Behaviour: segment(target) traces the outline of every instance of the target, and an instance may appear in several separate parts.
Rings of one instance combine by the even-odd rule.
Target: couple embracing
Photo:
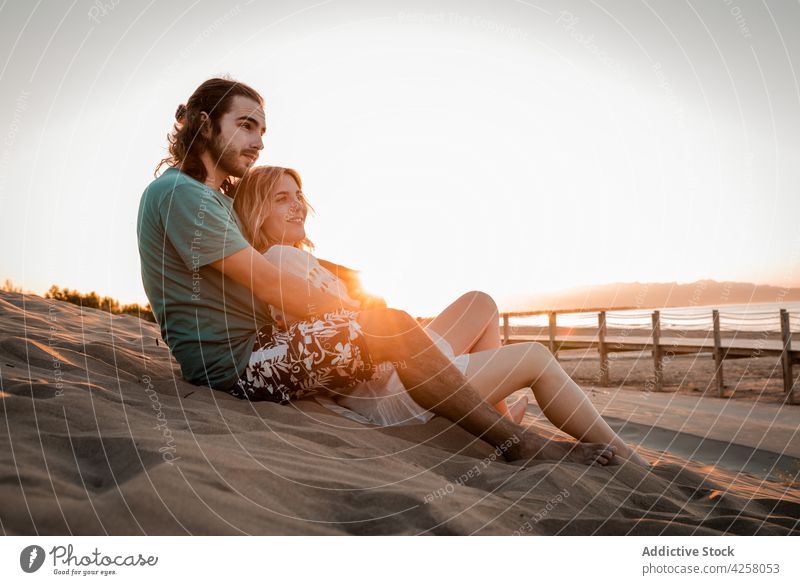
[[[647,467],[648,463],[614,433],[586,396],[543,345],[537,343],[501,344],[498,309],[490,296],[476,291],[462,295],[424,328],[411,315],[361,291],[355,271],[314,257],[304,227],[310,205],[302,191],[301,175],[293,169],[255,165],[263,146],[266,124],[262,97],[253,88],[234,80],[214,78],[202,83],[176,112],[176,122],[169,138],[169,156],[158,166],[167,168],[145,189],[140,202],[137,229],[143,284],[163,337],[187,381],[252,401],[271,401],[284,404],[306,397],[321,398],[374,424],[385,425],[424,422],[437,413],[501,449],[508,462],[563,459],[588,465],[614,465],[625,459]],[[548,440],[520,423],[527,399],[506,407],[506,396],[529,387],[547,419],[579,441]]]

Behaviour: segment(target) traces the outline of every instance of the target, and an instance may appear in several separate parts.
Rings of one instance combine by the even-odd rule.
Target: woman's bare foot
[[[505,453],[506,460],[514,464],[524,464],[531,460],[564,460],[589,465],[597,464],[602,466],[606,466],[613,462],[617,448],[611,444],[599,443],[586,443],[546,439],[531,432],[524,432],[521,437],[519,443],[508,449]]]
[[[508,407],[506,416],[512,420],[515,424],[520,424],[525,415],[528,404],[528,396],[523,396]]]

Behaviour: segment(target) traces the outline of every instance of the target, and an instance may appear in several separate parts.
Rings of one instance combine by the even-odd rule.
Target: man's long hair
[[[175,115],[176,122],[167,137],[169,155],[160,161],[155,170],[156,175],[164,165],[176,167],[198,181],[205,182],[208,172],[199,156],[208,149],[220,132],[220,118],[230,110],[231,101],[237,96],[242,96],[253,100],[263,106],[263,97],[252,88],[234,80],[222,78],[212,78],[202,83],[194,92],[186,103],[178,106]],[[220,189],[226,193],[231,186],[231,179],[226,179]],[[209,116],[205,121],[201,115],[203,111]]]

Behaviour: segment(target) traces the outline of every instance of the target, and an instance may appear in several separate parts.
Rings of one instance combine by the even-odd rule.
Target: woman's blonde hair
[[[284,174],[289,174],[296,182],[299,188],[303,189],[300,174],[294,169],[270,166],[259,166],[248,170],[242,178],[235,185],[233,191],[233,207],[238,216],[243,227],[243,234],[253,247],[261,253],[265,253],[269,247],[279,242],[275,239],[269,237],[264,227],[266,221],[272,213],[275,192]],[[306,237],[303,241],[293,243],[294,247],[310,251],[314,250],[314,244]],[[313,209],[303,194],[302,201],[306,209]]]

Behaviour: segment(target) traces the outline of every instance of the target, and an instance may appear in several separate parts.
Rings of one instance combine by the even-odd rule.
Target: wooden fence
[[[784,390],[789,404],[797,404],[798,387],[794,380],[793,365],[800,362],[800,349],[792,349],[789,311],[783,308],[779,310],[780,340],[768,340],[765,335],[758,339],[722,338],[720,326],[720,313],[718,309],[711,310],[712,327],[704,339],[671,335],[661,329],[661,310],[653,310],[651,314],[652,326],[645,335],[608,335],[607,308],[577,310],[516,312],[502,313],[502,334],[504,344],[536,341],[545,344],[557,358],[560,350],[596,348],[600,358],[600,385],[609,386],[609,353],[649,350],[652,354],[654,366],[654,390],[659,391],[663,385],[663,364],[665,355],[710,353],[715,361],[716,369],[716,383],[719,395],[724,397],[723,362],[727,359],[748,358],[764,356],[780,357]],[[557,335],[557,314],[593,313],[598,312],[597,333],[593,335]],[[510,325],[510,318],[534,316],[548,314],[548,334],[514,334]],[[639,307],[620,307],[613,311],[635,309]]]

